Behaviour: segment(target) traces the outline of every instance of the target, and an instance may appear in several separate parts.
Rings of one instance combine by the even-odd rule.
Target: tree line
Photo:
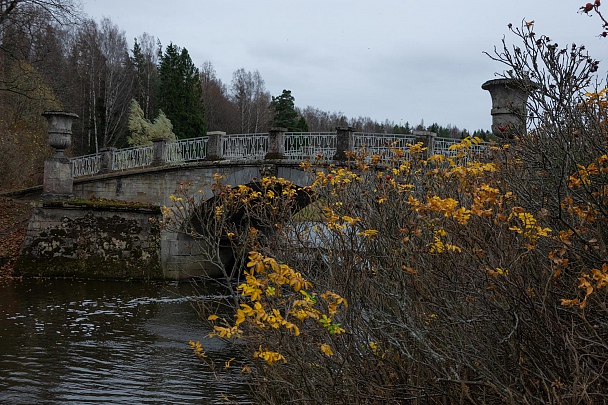
[[[45,121],[39,115],[43,110],[63,110],[77,113],[79,117],[73,127],[72,155],[81,155],[98,152],[106,147],[123,147],[144,142],[157,133],[172,134],[177,138],[199,137],[209,130],[220,130],[229,133],[246,133],[265,132],[272,126],[286,127],[290,131],[332,131],[338,126],[350,126],[365,132],[408,133],[415,129],[428,129],[423,126],[398,125],[390,121],[378,122],[368,117],[349,118],[339,112],[328,112],[309,106],[302,108],[296,107],[294,95],[287,89],[275,97],[270,94],[259,71],[240,68],[234,71],[230,83],[224,83],[218,76],[212,63],[207,61],[198,67],[191,59],[187,49],[172,43],[164,46],[151,34],[143,33],[129,46],[124,30],[107,18],[97,21],[86,17],[75,0],[1,0],[0,5],[0,153],[7,156],[20,156],[19,163],[2,160],[0,171],[13,174],[13,180],[2,183],[39,182],[44,155],[50,153],[45,140]],[[443,128],[434,123],[428,128],[443,136],[458,138],[468,135],[467,131],[453,127]],[[24,179],[19,179],[21,173],[27,173]]]

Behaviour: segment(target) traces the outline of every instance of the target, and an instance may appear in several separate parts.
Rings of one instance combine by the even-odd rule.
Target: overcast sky
[[[597,38],[601,28],[600,20],[576,13],[584,0],[437,0],[433,1],[389,0],[83,0],[84,11],[97,21],[106,16],[124,30],[131,46],[134,38],[146,32],[158,38],[164,47],[171,42],[188,50],[194,63],[200,67],[206,60],[212,63],[223,82],[229,85],[235,70],[259,71],[269,92],[275,96],[290,88],[298,107],[312,106],[325,111],[340,111],[349,117],[368,116],[381,122],[386,119],[403,124],[407,121],[416,126],[423,119],[426,126],[436,122],[444,126],[451,125],[472,130],[490,128],[490,95],[479,86],[503,68],[482,53],[500,45],[504,34],[511,43],[517,39],[508,33],[507,24],[519,25],[522,20],[535,20],[535,33],[548,35],[554,42],[585,44],[592,57],[603,60],[608,48],[608,39]]]

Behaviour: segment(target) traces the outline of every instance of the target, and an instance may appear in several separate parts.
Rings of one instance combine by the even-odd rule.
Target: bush
[[[468,147],[476,140],[464,139],[455,157],[427,156],[421,144],[411,145],[408,153],[396,149],[390,161],[358,151],[344,167],[321,167],[307,161],[302,165],[312,175],[312,186],[303,191],[324,211],[322,223],[296,222],[290,214],[296,207],[296,187],[279,178],[262,179],[261,188],[224,186],[219,176],[212,189],[214,199],[201,210],[194,199],[172,211],[166,208],[167,224],[213,245],[230,244],[246,272],[225,271],[224,283],[232,290],[234,320],[217,318],[210,307],[201,310],[214,326],[216,336],[236,342],[245,355],[241,368],[251,379],[254,397],[261,403],[545,403],[602,403],[608,399],[608,317],[606,288],[608,284],[607,235],[608,160],[606,140],[606,90],[588,90],[598,65],[585,55],[582,47],[567,47],[564,52],[546,38],[534,36],[531,24],[512,31],[524,42],[524,48],[505,48],[494,56],[510,68],[505,75],[535,81],[539,87],[529,100],[528,133],[493,145],[486,157],[471,156]]]

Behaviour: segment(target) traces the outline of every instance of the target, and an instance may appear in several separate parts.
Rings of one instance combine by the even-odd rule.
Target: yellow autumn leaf
[[[323,353],[329,356],[333,356],[334,354],[331,348],[328,344],[322,344],[320,348]]]
[[[358,236],[363,236],[371,238],[375,237],[378,233],[378,230],[368,229],[364,231],[358,233]]]

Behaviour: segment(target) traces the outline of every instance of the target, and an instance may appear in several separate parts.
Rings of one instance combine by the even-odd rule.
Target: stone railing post
[[[44,161],[43,199],[68,199],[73,197],[73,178],[70,160],[64,154],[65,149],[69,148],[71,144],[72,126],[73,120],[78,118],[78,114],[56,111],[49,111],[42,114],[48,120],[48,141],[50,146],[54,148],[54,155]]]
[[[152,138],[153,146],[153,155],[152,166],[162,166],[166,164],[167,160],[167,146],[168,140],[165,138]]]
[[[332,159],[342,161],[347,160],[346,151],[353,151],[354,147],[354,140],[353,136],[354,128],[350,127],[336,127],[337,134],[336,145],[336,153]]]
[[[287,131],[287,128],[279,127],[274,127],[269,129],[268,151],[265,156],[265,159],[284,159],[285,146],[284,141],[284,135]]]
[[[422,142],[427,149],[423,155],[427,158],[435,154],[434,144],[437,134],[433,132],[425,131],[414,130],[412,132],[415,138],[414,143],[418,143]]]
[[[207,133],[208,139],[206,156],[205,160],[222,160],[223,158],[222,141],[221,137],[226,135],[226,132],[220,131],[211,131]]]
[[[109,147],[100,150],[101,157],[100,162],[100,168],[99,173],[103,174],[104,173],[110,173],[113,169],[114,154],[117,149],[116,147]]]
[[[530,93],[539,87],[537,84],[529,80],[513,79],[496,79],[487,81],[482,85],[482,89],[489,91],[492,99],[492,107],[491,111],[492,119],[492,131],[495,136],[506,139],[513,139],[516,135],[525,133],[526,129],[526,120],[527,116],[526,105],[527,99]]]

